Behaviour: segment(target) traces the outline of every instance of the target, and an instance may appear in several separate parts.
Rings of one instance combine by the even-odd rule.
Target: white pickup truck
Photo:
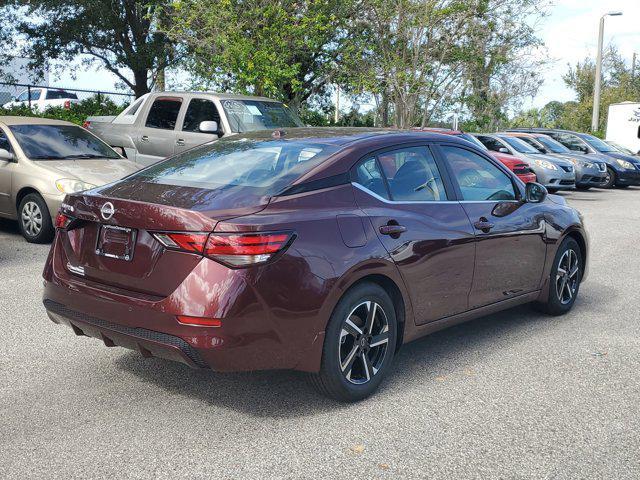
[[[203,92],[153,92],[139,98],[116,117],[88,117],[84,126],[130,160],[143,165],[147,165],[183,151],[221,137],[249,131],[304,126],[299,118],[283,104],[267,98]]]
[[[76,94],[57,88],[49,88],[33,87],[30,89],[26,89],[19,94],[14,100],[3,105],[4,108],[10,108],[16,106],[27,106],[31,105],[31,108],[39,112],[43,112],[50,107],[61,107],[69,109],[72,104],[80,102]]]

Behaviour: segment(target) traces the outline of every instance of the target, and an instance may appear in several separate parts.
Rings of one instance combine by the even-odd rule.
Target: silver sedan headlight
[[[64,178],[62,179],[58,179],[55,183],[57,190],[61,192],[66,194],[75,193],[97,187],[95,185],[75,179]]]
[[[558,170],[558,167],[554,164],[548,161],[540,159],[535,159],[534,162],[537,165],[543,168],[551,170]]]

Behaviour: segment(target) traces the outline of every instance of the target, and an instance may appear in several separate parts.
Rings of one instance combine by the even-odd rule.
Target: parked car
[[[568,148],[544,134],[536,134],[521,132],[508,132],[504,135],[511,135],[527,143],[541,153],[570,161],[574,164],[576,175],[576,189],[587,190],[592,187],[599,187],[606,181],[606,163],[598,161],[590,161],[584,157],[572,153]]]
[[[488,152],[495,158],[516,174],[517,177],[525,183],[536,182],[537,178],[527,163],[524,162],[519,158],[509,154],[497,152]],[[484,150],[489,151],[486,146],[475,137],[468,133],[456,130],[432,127],[419,127],[412,130],[444,134],[456,136],[470,142]]]
[[[54,233],[54,220],[65,195],[105,184],[121,178],[137,170],[137,165],[121,157],[106,144],[84,129],[68,122],[38,118],[0,116],[0,217],[18,220],[21,233],[28,242],[45,243],[52,240]]]
[[[284,104],[267,98],[202,92],[161,92],[147,94],[136,101],[116,117],[89,117],[85,123],[85,127],[97,135],[127,158],[140,164],[146,165],[222,137],[255,130],[297,127],[303,126],[302,122]]]
[[[538,181],[544,185],[549,191],[554,193],[560,190],[565,190],[574,189],[576,176],[574,167],[571,162],[542,154],[537,150],[521,140],[514,137],[502,134],[487,134],[483,133],[473,135],[491,151],[502,153],[507,153],[517,157],[526,162],[536,175]]]
[[[574,153],[588,155],[588,159],[603,161],[607,164],[607,172],[601,188],[611,188],[615,187],[624,188],[633,185],[640,185],[640,161],[635,157],[623,154],[596,137],[587,134],[565,130],[534,128],[529,129],[521,128],[513,129],[509,131],[523,131],[533,133],[544,133],[565,146]]]
[[[586,272],[589,245],[580,215],[560,197],[550,195],[537,183],[524,184],[485,151],[464,140],[445,135],[366,129],[289,129],[285,133],[253,132],[201,146],[149,167],[111,185],[68,196],[58,218],[56,238],[44,270],[44,305],[52,321],[71,326],[75,333],[101,339],[106,345],[132,348],[147,356],[161,357],[219,371],[294,369],[313,373],[313,381],[320,391],[339,400],[354,401],[367,397],[380,385],[401,345],[436,330],[520,304],[534,302],[551,315],[570,311]]]
[[[3,105],[4,108],[8,108],[20,106],[29,106],[34,110],[41,113],[47,109],[53,107],[62,107],[69,110],[71,105],[80,101],[75,93],[68,92],[64,90],[56,88],[32,88],[23,91],[12,101]]]
[[[606,133],[606,137],[607,141],[614,141],[632,152],[633,155],[640,153],[640,102],[622,102],[615,104],[611,104],[608,109]]]
[[[605,144],[606,143],[611,146],[615,149],[627,155],[631,155],[640,157],[640,152],[633,152],[633,151],[614,141],[609,140],[605,140]]]

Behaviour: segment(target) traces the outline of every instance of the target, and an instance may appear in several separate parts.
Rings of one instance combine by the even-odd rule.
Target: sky
[[[640,0],[554,0],[549,10],[549,15],[537,25],[538,34],[546,45],[549,63],[542,76],[544,81],[536,97],[525,100],[524,107],[540,107],[552,100],[567,101],[573,99],[573,93],[563,84],[562,75],[568,70],[568,64],[574,64],[588,56],[595,57],[596,51],[599,19],[605,13],[618,10],[623,12],[623,16],[606,17],[604,43],[605,47],[612,44],[616,45],[623,56],[630,64],[633,51],[637,52],[640,61]],[[117,81],[114,75],[104,70],[85,72],[76,70],[76,79],[72,78],[70,71],[64,72],[59,80],[51,79],[53,84],[66,87],[113,90]]]

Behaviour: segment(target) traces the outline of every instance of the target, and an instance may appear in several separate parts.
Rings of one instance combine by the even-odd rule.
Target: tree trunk
[[[148,75],[147,69],[140,69],[138,70],[134,70],[134,84],[133,88],[136,99],[150,92],[148,85],[147,73]]]
[[[162,92],[166,90],[166,84],[165,69],[163,68],[157,72],[156,83],[155,90],[158,91]]]

